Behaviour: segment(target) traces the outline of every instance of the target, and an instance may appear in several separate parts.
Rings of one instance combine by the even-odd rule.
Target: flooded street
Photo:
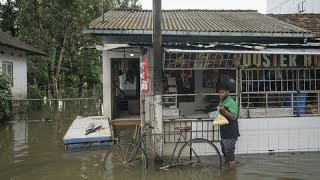
[[[246,180],[251,179],[319,179],[320,155],[318,152],[301,153],[284,153],[271,155],[261,154],[237,155],[238,167],[237,171],[229,171],[224,168],[220,171],[216,169],[197,168],[188,166],[174,168],[158,171],[157,164],[150,166],[147,170],[146,174],[140,174],[133,176],[126,174],[121,174],[112,178],[106,176],[103,167],[103,158],[108,147],[76,150],[65,150],[62,144],[62,139],[67,130],[76,116],[76,114],[66,114],[51,118],[43,118],[22,119],[13,121],[0,126],[0,179],[3,180],[48,180],[65,179],[69,180],[88,179],[92,180],[99,179],[156,179],[192,179],[196,180],[203,179],[242,179]],[[120,138],[120,140],[127,140],[131,138],[135,127],[127,126],[115,127],[115,132]]]

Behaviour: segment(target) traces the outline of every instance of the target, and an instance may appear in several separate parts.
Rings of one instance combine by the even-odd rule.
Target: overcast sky
[[[261,13],[265,14],[266,12],[266,0],[162,0],[162,9],[248,9],[257,10]],[[140,0],[143,9],[152,9],[152,1],[154,0]]]

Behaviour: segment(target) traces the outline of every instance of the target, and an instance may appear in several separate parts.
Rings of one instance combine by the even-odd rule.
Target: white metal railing
[[[299,93],[259,93],[255,94],[251,93],[242,93],[240,97],[240,117],[276,117],[293,116],[320,115],[320,93],[309,93],[301,92]]]
[[[188,119],[192,120],[197,119],[204,119],[209,118],[207,114],[208,113],[216,110],[219,104],[219,100],[218,93],[199,93],[195,94],[166,94],[162,95],[163,118],[164,119]],[[238,97],[236,93],[230,93],[230,95],[233,99],[237,101]]]
[[[241,81],[241,92],[247,92],[245,93],[254,92],[254,93],[261,92],[283,92],[306,91],[320,91],[320,69],[314,68],[296,68],[292,69],[288,68],[286,69],[241,69],[240,75]]]
[[[179,135],[173,133],[177,132],[176,131],[175,128],[178,127],[182,127],[191,126],[191,130],[182,134],[186,137],[187,141],[188,140],[196,138],[203,138],[208,140],[212,142],[219,142],[221,139],[220,134],[220,130],[219,126],[212,126],[212,121],[211,119],[203,120],[193,120],[189,119],[191,120],[173,120],[175,121],[165,120],[163,123],[163,130],[164,134],[163,135],[164,143],[170,143],[177,142]]]
[[[270,117],[293,116],[320,115],[320,69],[314,68],[289,68],[285,69],[240,69],[240,87],[241,91],[240,96],[240,117]]]

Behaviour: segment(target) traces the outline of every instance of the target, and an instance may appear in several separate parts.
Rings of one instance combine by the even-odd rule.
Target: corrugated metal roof
[[[269,14],[269,16],[273,17],[278,19],[289,23],[305,29],[315,33],[316,38],[317,37],[320,37],[320,14]]]
[[[27,54],[32,54],[45,55],[47,54],[37,49],[32,46],[17,39],[1,31],[0,32],[0,44],[3,45],[11,47],[22,50],[27,52]]]
[[[162,22],[162,31],[202,32],[218,32],[255,33],[289,33],[293,34],[297,33],[310,34],[311,32],[304,29],[265,15],[259,13],[253,10],[162,10],[163,19]],[[91,30],[121,30],[124,35],[128,31],[140,30],[147,31],[152,31],[152,10],[112,10],[104,14],[104,22],[102,16],[90,23],[89,28]],[[90,31],[94,33],[99,31]]]

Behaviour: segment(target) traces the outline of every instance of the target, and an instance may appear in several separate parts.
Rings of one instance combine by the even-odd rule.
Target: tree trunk
[[[54,69],[56,57],[56,41],[54,37],[53,39],[53,53],[51,61],[52,62],[48,65],[50,66],[48,70],[49,75],[48,90],[49,90],[48,95],[50,97],[55,97],[54,91],[55,93],[54,86],[55,88],[54,75]]]
[[[59,90],[60,88],[58,86],[60,79],[60,72],[62,61],[64,57],[65,48],[66,42],[66,37],[64,37],[63,40],[62,46],[60,51],[59,56],[58,62],[56,70],[54,77],[54,85],[53,83],[54,87],[54,98],[58,99],[60,98],[59,95],[60,95]]]

